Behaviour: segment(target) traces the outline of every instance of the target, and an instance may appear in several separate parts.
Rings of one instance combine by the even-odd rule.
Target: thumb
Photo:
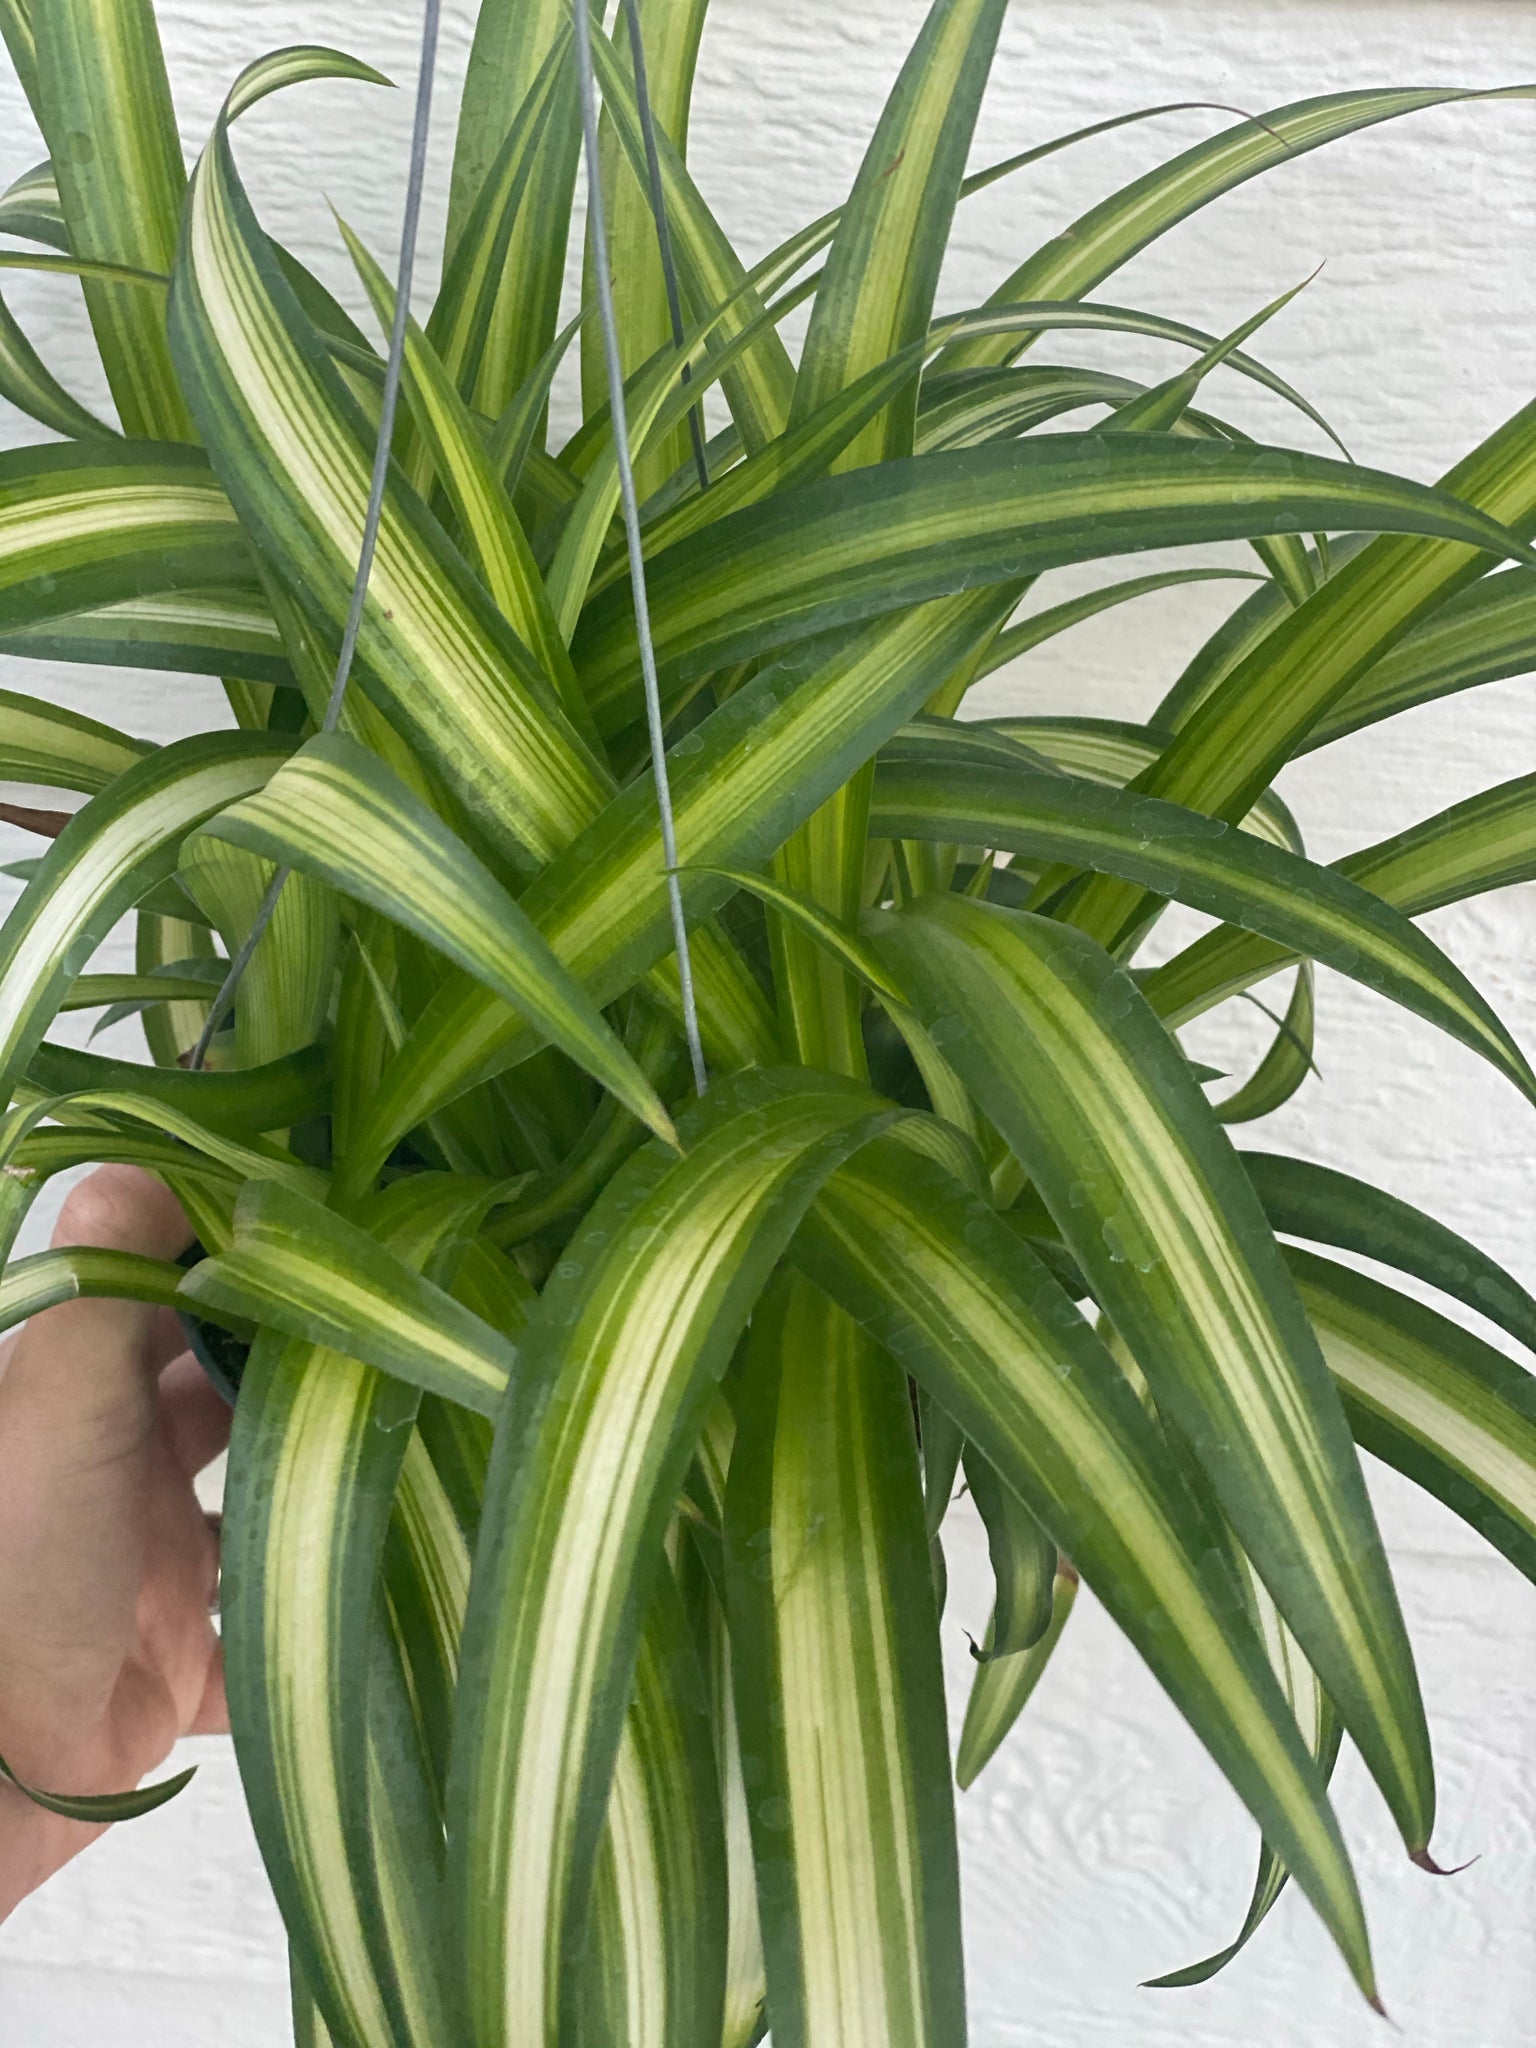
[[[47,1310],[26,1324],[0,1370],[0,1638],[12,1678],[68,1688],[77,1707],[116,1669],[142,1571],[143,1515],[156,1419],[156,1376],[165,1352],[157,1308],[140,1303],[82,1299]],[[159,1181],[135,1167],[102,1167],[69,1195],[53,1239],[56,1245],[85,1244],[161,1257],[174,1256],[191,1238],[178,1204]]]

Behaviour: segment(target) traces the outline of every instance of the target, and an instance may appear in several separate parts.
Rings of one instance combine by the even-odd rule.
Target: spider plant
[[[91,1160],[148,1164],[180,1196],[206,1255],[192,1270],[83,1250],[12,1259],[0,1288],[4,1324],[84,1291],[171,1302],[247,1341],[224,1508],[224,1639],[238,1764],[292,1947],[298,2037],[343,2048],[742,2048],[955,2048],[966,2036],[953,1795],[1010,1735],[1085,1583],[1127,1635],[1257,1822],[1261,1865],[1239,1940],[1171,1981],[1197,1981],[1237,1952],[1292,1877],[1374,2001],[1369,1938],[1327,1781],[1347,1733],[1412,1856],[1429,1867],[1436,1783],[1413,1660],[1356,1447],[1400,1468],[1536,1577],[1536,1403],[1526,1365],[1347,1260],[1359,1253],[1536,1342],[1536,1302],[1481,1252],[1381,1190],[1233,1139],[1308,1083],[1317,962],[1440,1026],[1536,1100],[1536,1076],[1488,1003],[1413,919],[1536,873],[1536,777],[1513,780],[1329,867],[1311,861],[1273,782],[1288,761],[1349,731],[1536,662],[1536,404],[1504,424],[1435,487],[1248,435],[1205,403],[1240,375],[1317,415],[1243,344],[1100,296],[1128,258],[1242,181],[1342,136],[1468,95],[1452,89],[1349,91],[1239,119],[1102,202],[1003,276],[983,307],[935,307],[957,205],[1075,136],[966,175],[1005,0],[933,0],[844,203],[748,268],[686,169],[689,100],[706,0],[653,0],[574,24],[565,0],[483,0],[459,113],[445,265],[425,324],[402,325],[403,384],[350,683],[330,715],[389,381],[385,353],[256,215],[240,177],[237,122],[261,96],[321,77],[384,84],[364,63],[307,45],[246,69],[188,176],[149,0],[0,0],[0,25],[52,156],[0,198],[1,265],[76,272],[117,415],[109,426],[63,389],[9,315],[0,320],[0,392],[59,438],[0,455],[0,645],[9,654],[221,676],[235,724],[158,747],[34,696],[0,698],[0,774],[89,797],[32,869],[0,936],[6,1244],[49,1175]],[[1142,727],[1064,715],[966,721],[967,689],[1027,646],[1203,566],[1126,578],[1040,609],[1053,569],[1214,542],[1242,543],[1253,586]],[[941,1526],[963,1474],[988,1533],[996,1600],[954,1761],[940,1682]],[[590,252],[580,321],[561,303],[582,145],[582,35],[595,63],[623,406],[611,402]],[[1286,1013],[1256,1071],[1218,1101],[1178,1027],[1287,972]],[[60,1012],[108,1003],[140,1012],[151,1061],[125,1063],[47,1039]],[[1166,340],[1186,365],[1155,386],[1067,360],[1079,330]],[[1138,964],[1170,902],[1208,914],[1204,937]],[[361,291],[388,332],[398,288],[345,226]],[[550,387],[567,354],[581,363],[582,424],[552,435]],[[643,586],[629,575],[617,417],[634,467]],[[138,971],[93,975],[91,954],[131,912]],[[676,862],[646,738],[652,654]],[[247,950],[230,1015],[213,994]]]

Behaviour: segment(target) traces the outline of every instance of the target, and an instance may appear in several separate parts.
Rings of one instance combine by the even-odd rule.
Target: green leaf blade
[[[214,733],[176,742],[147,756],[116,778],[108,791],[74,817],[55,842],[0,930],[0,1070],[11,1084],[27,1066],[79,968],[117,920],[153,882],[171,875],[183,837],[213,812],[260,786],[289,752],[286,742],[263,735]]]
[[[660,1538],[715,1381],[775,1258],[820,1181],[860,1139],[885,1127],[890,1115],[865,1090],[797,1077],[717,1086],[680,1162],[651,1145],[621,1170],[569,1249],[523,1346],[523,1362],[500,1422],[468,1615],[449,1810],[450,1863],[469,2014],[483,2040],[555,2043],[566,1998],[572,1924],[595,1851],[599,1798],[611,1773],[636,1642],[641,1588],[657,1567]],[[582,1510],[597,1487],[610,1505],[600,1524]],[[680,1313],[671,1305],[682,1274],[690,1275]]]
[[[911,1409],[900,1373],[863,1331],[806,1281],[793,1276],[754,1319],[740,1434],[727,1495],[729,1617],[768,1966],[768,2022],[786,2048],[836,2041],[876,2048],[932,2048],[966,2040],[957,1861],[937,1628]]]
[[[730,516],[657,556],[651,567],[652,622],[663,687],[822,631],[952,591],[1143,548],[1320,528],[1364,528],[1455,535],[1458,545],[1523,556],[1523,544],[1484,515],[1427,488],[1317,456],[1162,435],[1060,435],[924,455],[806,484]],[[617,587],[592,602],[572,649],[600,728],[612,723],[610,703],[635,663],[633,625]]]
[[[1381,1283],[1314,1254],[1287,1247],[1286,1256],[1361,1445],[1415,1481],[1464,1520],[1529,1579],[1536,1575],[1536,1376],[1455,1323]]]
[[[1005,773],[957,760],[942,767],[888,761],[877,777],[872,829],[884,836],[979,844],[1118,875],[1275,940],[1366,984],[1480,1051],[1533,1100],[1536,1078],[1510,1033],[1459,969],[1412,923],[1347,877],[1181,806],[1059,774],[1042,774],[1022,765]]]
[[[1282,1843],[1290,1866],[1333,1934],[1367,1996],[1374,1995],[1369,1950],[1353,1878],[1322,1786],[1247,1616],[1246,1602],[1162,1438],[1114,1360],[1047,1274],[985,1203],[956,1184],[942,1164],[907,1147],[874,1145],[842,1168],[820,1195],[794,1246],[797,1262],[918,1377],[1056,1539],[1158,1677],[1271,1840]]]
[[[479,980],[540,1033],[568,1053],[664,1139],[673,1139],[672,1122],[651,1085],[581,986],[545,943],[536,927],[471,851],[366,749],[342,734],[312,738],[264,792],[264,799],[227,809],[207,828],[210,834],[311,872],[412,930]]]
[[[1337,1703],[1387,1798],[1411,1853],[1423,1850],[1434,1818],[1434,1780],[1416,1673],[1375,1521],[1336,1397],[1257,1202],[1187,1067],[1124,973],[1068,927],[951,898],[926,898],[915,913],[880,920],[877,944],[941,1047],[1028,1169],[1100,1302],[1207,1472],[1222,1507]]]
[[[972,135],[1006,8],[1006,0],[935,0],[881,115],[839,223],[817,295],[797,374],[792,421],[798,421],[862,374],[923,336],[928,325]],[[864,428],[838,459],[848,469],[912,452],[917,403],[914,393]]]
[[[54,168],[71,250],[76,254],[168,274],[175,254],[186,176],[160,41],[151,0],[33,0],[31,14],[37,54],[38,111]],[[153,296],[117,286],[87,283],[87,305],[124,432],[153,439],[190,440],[193,432],[167,349],[164,303]]]

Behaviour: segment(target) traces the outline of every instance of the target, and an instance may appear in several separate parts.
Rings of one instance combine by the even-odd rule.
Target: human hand
[[[196,1499],[192,1480],[227,1444],[230,1412],[189,1353],[175,1313],[143,1304],[96,1299],[67,1303],[33,1318],[0,1358],[0,1757],[25,1783],[68,1796],[126,1791],[162,1762],[179,1736],[227,1730],[220,1644],[209,1610],[217,1589],[217,1539]],[[135,1167],[105,1166],[67,1198],[53,1240],[174,1258],[192,1237],[178,1205],[159,1181]],[[0,1919],[103,1830],[44,1811],[12,1786],[0,1782]]]

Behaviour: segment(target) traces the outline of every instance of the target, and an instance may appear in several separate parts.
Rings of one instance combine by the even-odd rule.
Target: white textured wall
[[[1231,1975],[1199,1992],[1143,1993],[1135,1985],[1228,1939],[1247,1901],[1252,1831],[1155,1687],[1086,1599],[1023,1727],[962,1808],[976,2048],[1344,2048],[1388,2037],[1357,2001],[1307,1910],[1291,1898]],[[1428,480],[1533,391],[1535,108],[1516,103],[1437,112],[1335,146],[1225,200],[1116,279],[1112,296],[1221,329],[1328,259],[1319,280],[1264,337],[1262,352],[1324,406],[1360,455]],[[1388,1475],[1373,1475],[1428,1693],[1442,1776],[1441,1859],[1482,1858],[1442,1884],[1406,1866],[1380,1804],[1347,1758],[1338,1791],[1371,1908],[1386,2001],[1413,2048],[1515,2048],[1536,2038],[1536,1739],[1528,1701],[1536,1666],[1536,1594],[1447,1514]],[[19,2047],[285,2043],[282,1944],[224,1747],[206,1742],[192,1791],[93,1851],[0,1933],[0,2038]],[[1536,79],[1536,10],[1512,0],[1019,0],[1006,31],[977,161],[1138,104],[1203,97],[1256,109],[1338,86]],[[1325,978],[1316,1081],[1265,1133],[1268,1141],[1365,1172],[1463,1228],[1536,1284],[1530,1225],[1535,1119],[1477,1060],[1398,1013]],[[702,185],[749,254],[840,195],[922,8],[921,0],[717,0],[705,43],[694,149]],[[1283,784],[1326,860],[1532,764],[1536,729],[1522,682],[1501,685],[1327,750]],[[329,196],[388,253],[394,228],[405,98],[314,85],[261,108],[242,126],[241,154],[268,218],[342,283],[323,205]],[[338,0],[322,11],[291,0],[161,0],[170,60],[192,148],[238,66],[267,47],[323,36],[409,78],[416,23],[407,0]],[[1088,630],[985,687],[986,709],[1044,705],[1136,717],[1149,708],[1225,601],[1208,591],[1164,597]],[[1073,150],[972,204],[958,235],[951,303],[974,303],[1015,258],[1112,185],[1209,129],[1216,116],[1186,113]],[[1480,981],[1529,1048],[1536,1044],[1536,890],[1526,888],[1436,917],[1435,934]],[[7,684],[42,688],[158,739],[215,716],[216,693],[194,683],[13,666]],[[92,384],[68,287],[7,279],[7,293],[83,393]],[[979,1628],[986,1601],[976,1529],[960,1523],[946,1636],[959,1705],[967,1666],[961,1622]],[[38,154],[18,92],[0,86],[0,181]],[[1219,403],[1256,432],[1292,430],[1269,398],[1228,377]],[[467,49],[469,0],[449,0],[448,82]]]

